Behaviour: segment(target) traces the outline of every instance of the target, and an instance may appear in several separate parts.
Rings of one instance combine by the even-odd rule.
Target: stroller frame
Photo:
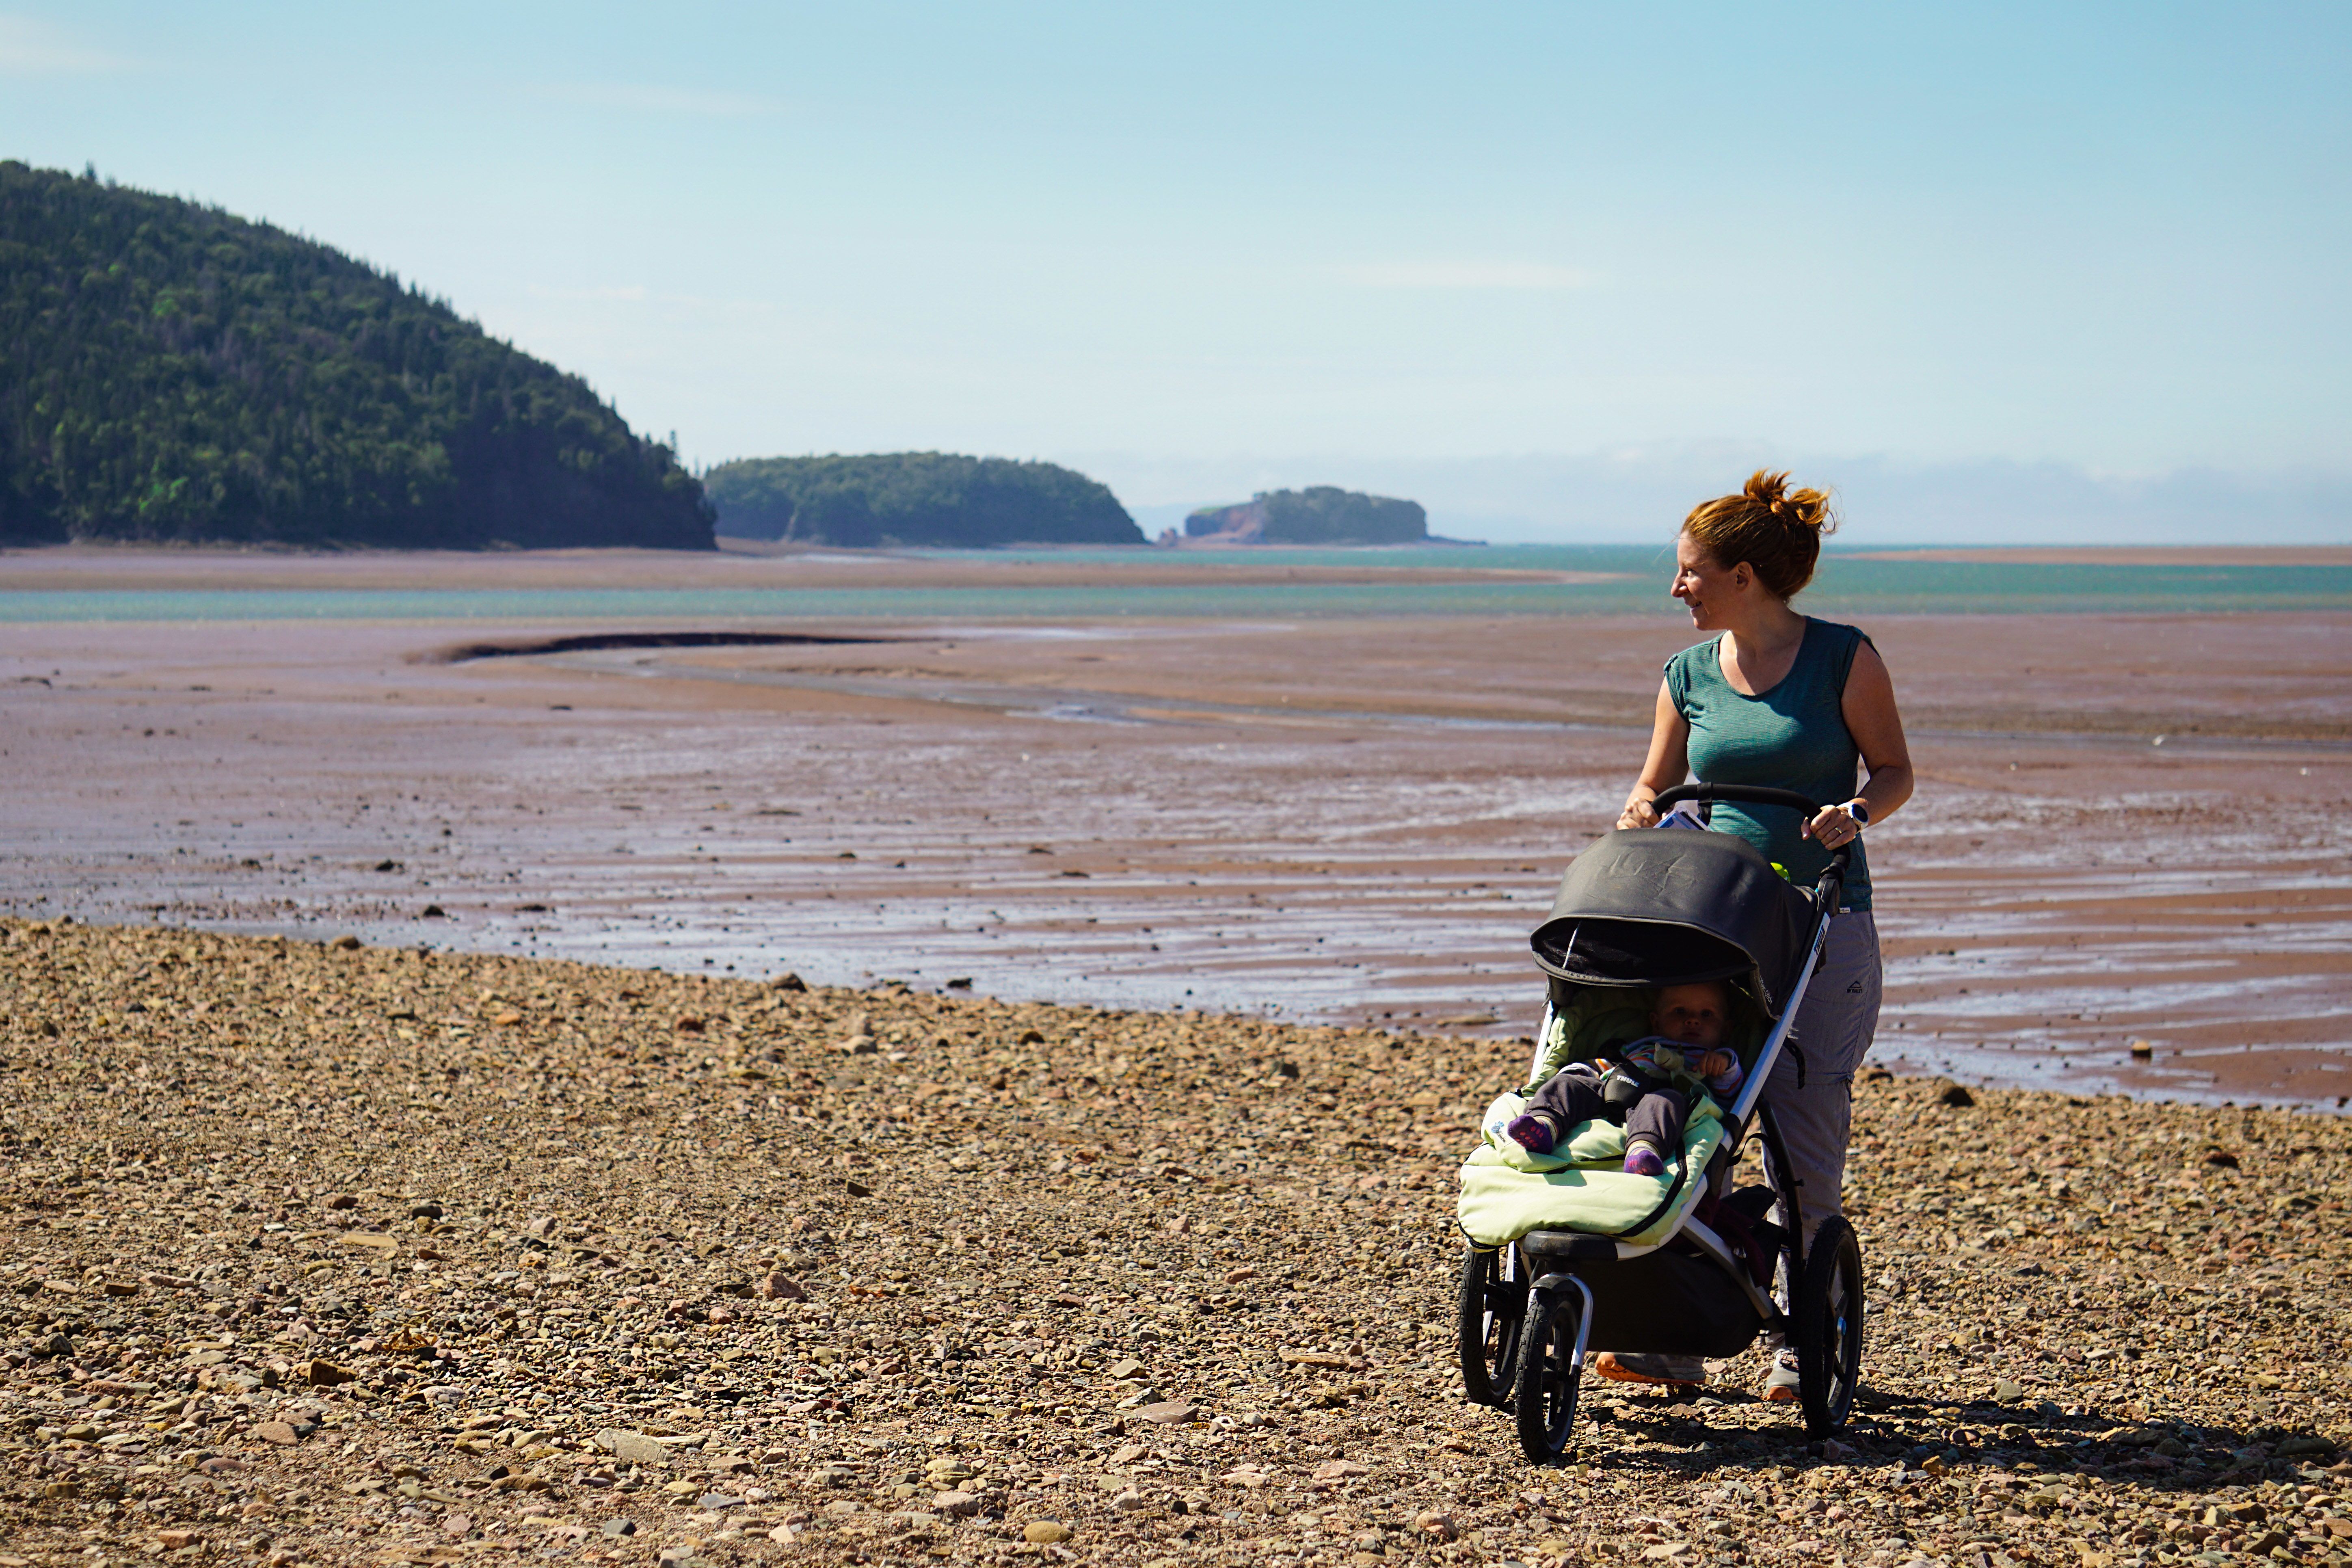
[[[1572,1231],[1538,1229],[1497,1247],[1468,1247],[1461,1277],[1459,1351],[1467,1398],[1514,1414],[1523,1451],[1535,1464],[1559,1463],[1570,1449],[1580,1381],[1595,1323],[1607,1309],[1623,1332],[1627,1310],[1622,1299],[1688,1269],[1718,1269],[1735,1283],[1756,1318],[1727,1339],[1720,1331],[1696,1343],[1674,1343],[1674,1327],[1660,1328],[1664,1342],[1612,1348],[1706,1354],[1731,1354],[1766,1331],[1781,1332],[1797,1352],[1801,1404],[1809,1437],[1824,1437],[1844,1426],[1858,1384],[1865,1319],[1859,1239],[1842,1215],[1825,1219],[1807,1247],[1801,1199],[1771,1108],[1760,1100],[1822,955],[1841,896],[1851,851],[1840,848],[1811,891],[1811,933],[1795,977],[1741,1089],[1723,1117],[1726,1136],[1706,1172],[1685,1174],[1708,1184],[1718,1204],[1748,1134],[1758,1133],[1783,1225],[1775,1271],[1789,1305],[1759,1288],[1732,1245],[1685,1205],[1678,1226],[1654,1244],[1638,1245]],[[1704,784],[1675,786],[1654,798],[1662,811],[1682,801],[1748,803],[1817,812],[1817,803],[1792,791]],[[1556,1011],[1549,995],[1531,1073],[1541,1068]]]

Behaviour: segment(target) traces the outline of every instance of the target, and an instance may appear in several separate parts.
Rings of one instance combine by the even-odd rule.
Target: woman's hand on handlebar
[[[1824,807],[1804,825],[1802,832],[1821,844],[1825,849],[1833,850],[1853,843],[1860,837],[1861,826],[1849,812],[1846,804],[1841,803]]]
[[[1616,824],[1619,829],[1646,828],[1657,826],[1661,820],[1660,814],[1649,799],[1635,797],[1628,800]]]

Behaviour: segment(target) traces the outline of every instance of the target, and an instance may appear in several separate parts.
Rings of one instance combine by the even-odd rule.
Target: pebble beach
[[[1874,1070],[1860,1087],[1847,1205],[1864,1238],[1872,1313],[1862,1399],[1843,1439],[1808,1445],[1792,1407],[1756,1402],[1759,1352],[1724,1363],[1696,1396],[1589,1384],[1570,1466],[1530,1468],[1502,1415],[1464,1404],[1454,1367],[1454,1173],[1486,1100],[1523,1069],[1516,1041],[1011,1002],[888,981],[857,990],[361,944],[18,919],[0,923],[0,1568],[150,1563],[1265,1563],[1930,1564],[1937,1568],[2344,1561],[2352,1555],[2352,1412],[2340,1357],[2352,1334],[2352,1126],[2338,1117],[1958,1085]]]

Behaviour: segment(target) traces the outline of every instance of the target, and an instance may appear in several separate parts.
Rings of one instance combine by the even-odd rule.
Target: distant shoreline
[[[2352,544],[2342,545],[2209,546],[1942,546],[1833,552],[1842,559],[1999,564],[2072,564],[2132,566],[2352,566]]]

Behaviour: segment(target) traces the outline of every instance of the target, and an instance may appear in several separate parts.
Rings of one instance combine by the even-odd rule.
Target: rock
[[[808,1299],[808,1293],[803,1286],[782,1273],[772,1272],[761,1279],[756,1287],[758,1295],[763,1300],[804,1300]]]
[[[359,950],[362,944],[360,938],[352,934],[343,934],[333,939],[328,945],[332,950],[341,952],[354,952]]]
[[[163,1551],[179,1551],[202,1544],[205,1538],[196,1531],[185,1529],[169,1529],[158,1532],[156,1539],[158,1544]]]
[[[602,1532],[605,1537],[619,1538],[633,1536],[636,1533],[637,1526],[634,1521],[625,1517],[615,1517],[605,1521],[602,1528]]]
[[[1314,1479],[1319,1480],[1332,1480],[1371,1474],[1370,1468],[1355,1461],[1345,1459],[1333,1459],[1321,1464],[1313,1473]]]
[[[1181,1401],[1162,1401],[1138,1406],[1129,1413],[1138,1418],[1156,1424],[1171,1426],[1180,1425],[1192,1420],[1196,1413],[1194,1406]]]
[[[938,1512],[957,1517],[968,1517],[978,1512],[981,1506],[980,1498],[959,1489],[938,1492],[932,1499],[932,1507]]]
[[[1821,1446],[1821,1457],[1826,1463],[1836,1464],[1843,1463],[1855,1457],[1855,1450],[1849,1446],[1834,1438],[1824,1439]]]
[[[359,1203],[355,1196],[347,1194],[334,1195],[326,1200],[324,1206],[331,1211],[348,1211],[355,1209]]]
[[[1059,1521],[1048,1519],[1030,1521],[1023,1529],[1023,1539],[1028,1543],[1039,1545],[1053,1545],[1069,1542],[1073,1537],[1073,1530]]]
[[[653,1438],[634,1430],[607,1428],[597,1432],[593,1439],[598,1447],[625,1462],[649,1468],[667,1468],[672,1460],[669,1449]]]
[[[796,973],[787,972],[770,981],[771,987],[780,992],[797,994],[806,993],[809,987]]]
[[[1440,1542],[1448,1542],[1457,1540],[1459,1532],[1451,1516],[1434,1510],[1423,1511],[1414,1517],[1413,1529],[1425,1539]]]
[[[2001,1404],[2015,1404],[2024,1399],[2029,1392],[2024,1384],[2013,1379],[2003,1377],[1995,1382],[1991,1394],[1993,1401]]]
[[[470,1533],[474,1527],[474,1521],[470,1515],[461,1512],[452,1512],[443,1516],[439,1523],[445,1532],[454,1537],[461,1539]]]
[[[1114,1496],[1110,1505],[1114,1512],[1123,1515],[1137,1515],[1160,1511],[1155,1504],[1139,1490],[1128,1489]]]
[[[298,1364],[297,1373],[301,1381],[313,1387],[335,1387],[355,1382],[360,1374],[354,1370],[323,1359],[313,1359]]]
[[[293,1426],[281,1420],[261,1422],[251,1428],[252,1435],[268,1443],[283,1446],[291,1446],[298,1441],[298,1435]]]
[[[1133,1358],[1125,1358],[1112,1364],[1108,1374],[1116,1381],[1128,1381],[1142,1375],[1146,1369],[1144,1363]]]
[[[1975,1097],[1966,1087],[1955,1084],[1945,1088],[1937,1097],[1938,1104],[1951,1108],[1968,1108],[1976,1104]]]

